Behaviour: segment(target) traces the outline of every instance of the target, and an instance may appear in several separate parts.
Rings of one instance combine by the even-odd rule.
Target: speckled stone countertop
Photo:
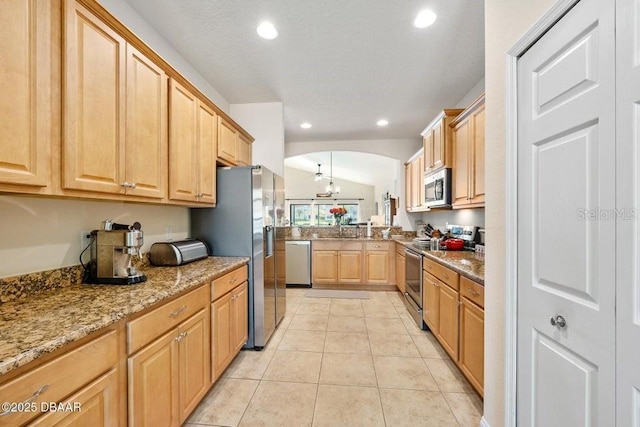
[[[466,277],[484,286],[484,256],[471,251],[450,251],[444,250],[438,251],[422,250],[421,253],[426,257],[440,263]],[[412,243],[412,239],[393,239],[398,242],[405,245]]]
[[[392,241],[392,239],[384,239],[379,236],[375,236],[371,238],[363,238],[357,237],[359,238],[349,237],[320,237],[316,238],[310,237],[288,237],[284,240],[289,241],[356,241],[360,242],[373,241]]]
[[[145,267],[142,271],[149,279],[145,282],[129,286],[109,285],[88,285],[76,284],[42,293],[28,298],[0,304],[0,376],[61,347],[179,293],[209,281],[237,268],[250,259],[243,257],[210,257],[179,267]]]

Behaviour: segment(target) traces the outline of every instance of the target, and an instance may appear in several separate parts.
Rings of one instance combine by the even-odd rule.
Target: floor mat
[[[368,291],[341,290],[321,289],[308,289],[305,295],[306,297],[325,298],[340,298],[363,299],[369,299],[369,295]]]

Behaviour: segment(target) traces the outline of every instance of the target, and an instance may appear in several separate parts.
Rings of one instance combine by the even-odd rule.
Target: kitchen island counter
[[[75,284],[34,295],[14,301],[0,304],[0,377],[5,374],[42,356],[167,299],[199,286],[238,268],[249,261],[247,257],[209,257],[209,258],[178,267],[159,267],[147,266],[140,269],[147,277],[147,282],[131,285],[95,285]]]

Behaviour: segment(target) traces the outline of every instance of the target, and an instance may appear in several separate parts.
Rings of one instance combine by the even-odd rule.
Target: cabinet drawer
[[[389,242],[366,242],[365,245],[365,250],[370,251],[388,251],[389,249]]]
[[[459,285],[458,281],[459,275],[454,271],[436,262],[424,257],[423,260],[423,269],[434,276],[438,279],[457,291],[459,289]]]
[[[362,242],[357,242],[342,241],[338,240],[336,241],[313,241],[312,246],[312,250],[334,250],[338,251],[345,250],[354,250],[358,251],[362,250]]]
[[[132,354],[148,343],[154,340],[166,331],[176,326],[183,321],[207,306],[208,302],[207,287],[203,286],[185,295],[167,303],[156,309],[132,321],[127,323],[128,354]]]
[[[481,285],[465,277],[461,276],[460,279],[460,291],[461,295],[473,302],[484,308],[484,286]]]
[[[248,269],[247,265],[243,265],[243,266],[214,280],[211,286],[211,295],[212,301],[214,301],[248,279]]]
[[[0,402],[31,402],[36,403],[36,412],[19,411],[0,417],[0,425],[21,425],[39,415],[40,402],[59,402],[90,382],[101,374],[117,364],[118,360],[117,350],[118,346],[116,332],[112,331],[92,341],[66,353],[49,362],[30,371],[1,386],[0,387]]]

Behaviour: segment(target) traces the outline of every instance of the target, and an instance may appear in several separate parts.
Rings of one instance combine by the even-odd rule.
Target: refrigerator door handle
[[[265,251],[265,257],[269,257],[273,255],[274,251],[274,227],[270,226],[265,226],[265,236],[266,240]]]

